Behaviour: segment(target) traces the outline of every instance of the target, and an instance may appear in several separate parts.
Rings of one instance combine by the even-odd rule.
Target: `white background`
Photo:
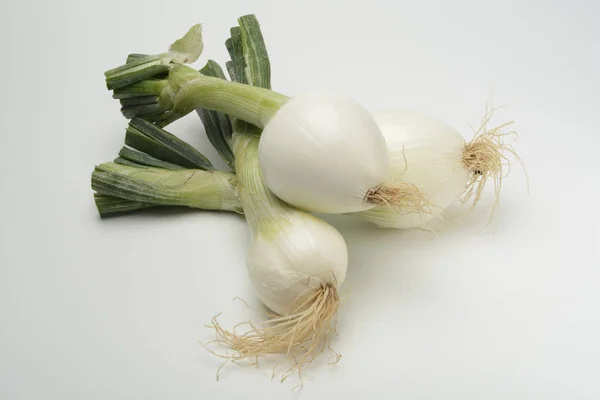
[[[0,25],[2,87],[0,149],[0,399],[180,399],[287,398],[330,399],[600,399],[600,133],[598,127],[600,80],[600,8],[597,1],[308,1],[112,1],[3,1]],[[224,325],[259,317],[232,298],[239,295],[256,305],[245,271],[244,256],[249,238],[243,217],[231,214],[192,212],[148,212],[102,221],[97,215],[89,186],[93,165],[113,159],[123,143],[125,122],[104,86],[103,71],[120,64],[128,52],[159,53],[197,21],[205,24],[205,56],[224,62],[227,56],[223,43],[237,16],[251,12],[258,14],[272,59],[273,87],[289,95],[311,88],[343,88],[370,108],[411,107],[436,115],[470,136],[469,123],[477,124],[492,86],[496,103],[512,105],[498,115],[498,122],[514,118],[521,138],[514,144],[524,160],[532,183],[529,197],[522,170],[515,168],[505,183],[500,212],[492,229],[477,235],[486,213],[477,213],[434,235],[421,231],[383,231],[346,218],[329,218],[346,236],[350,252],[349,274],[342,291],[349,294],[339,315],[339,337],[333,345],[344,357],[335,367],[316,361],[302,391],[291,392],[295,379],[283,384],[269,379],[270,371],[227,365],[217,383],[214,372],[221,362],[197,344],[213,337],[203,325],[221,310]],[[169,128],[217,160],[204,137],[197,117],[192,115]]]

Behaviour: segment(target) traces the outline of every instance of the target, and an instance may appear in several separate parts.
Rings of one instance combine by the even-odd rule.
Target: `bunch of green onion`
[[[91,178],[98,210],[103,217],[157,206],[179,206],[244,213],[253,238],[246,259],[248,274],[258,297],[270,311],[268,319],[244,332],[224,329],[215,318],[211,323],[217,335],[215,342],[231,349],[226,360],[256,359],[274,353],[296,360],[283,378],[298,370],[328,346],[328,337],[334,330],[340,288],[345,278],[348,259],[345,241],[335,228],[310,213],[316,212],[353,214],[382,226],[399,228],[422,227],[456,200],[477,202],[489,178],[499,187],[512,147],[504,142],[505,125],[489,129],[490,111],[472,141],[468,143],[452,128],[431,117],[409,110],[390,110],[373,115],[345,93],[323,91],[301,94],[292,98],[270,90],[271,67],[262,34],[254,14],[238,18],[239,25],[230,29],[231,36],[225,43],[231,59],[226,64],[229,80],[216,62],[211,60],[199,71],[185,65],[197,61],[203,49],[200,24],[193,27],[166,52],[155,55],[130,54],[123,66],[105,72],[107,86],[121,103],[121,113],[130,120],[123,147],[115,161],[96,166]],[[194,148],[162,128],[193,111],[197,111],[210,141],[232,171],[217,170],[210,161]]]

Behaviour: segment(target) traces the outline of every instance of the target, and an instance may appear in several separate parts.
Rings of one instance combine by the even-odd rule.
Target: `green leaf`
[[[101,217],[108,217],[131,212],[152,207],[156,205],[141,202],[123,199],[114,196],[104,195],[98,193],[94,193],[94,198],[96,206]]]
[[[92,189],[101,194],[138,202],[163,205],[185,205],[185,199],[176,187],[170,187],[157,184],[150,179],[158,180],[163,172],[166,177],[170,171],[155,170],[157,171],[149,171],[149,177],[143,180],[123,173],[110,171],[105,167],[112,163],[106,163],[96,168],[92,175]],[[138,169],[134,167],[121,166],[121,168],[133,168]],[[145,170],[145,168],[140,168],[140,172]]]
[[[225,75],[222,69],[218,63],[216,61],[212,60],[208,60],[208,61],[204,67],[199,71],[204,75],[210,76],[222,79],[226,79]]]
[[[271,74],[270,63],[266,47],[259,23],[255,15],[251,14],[240,17],[238,20],[241,30],[241,35],[243,47],[243,55],[245,66],[245,73],[247,81],[251,85],[271,89]]]
[[[210,142],[220,155],[223,160],[233,169],[234,167],[234,158],[229,143],[232,133],[232,128],[229,118],[225,114],[214,111],[210,111],[205,109],[197,109],[197,112],[201,119],[205,129],[206,134]],[[222,69],[214,60],[209,60],[205,66],[199,71],[204,75],[215,77],[222,79],[226,79]]]
[[[202,24],[196,24],[180,39],[179,39],[172,44],[169,49],[169,54],[171,57],[173,62],[186,64],[195,62],[199,57],[203,51],[202,28]]]
[[[126,145],[162,161],[180,166],[186,168],[193,168],[205,170],[213,170],[214,168],[208,159],[193,147],[187,143],[166,131],[146,121],[139,118],[135,118],[131,120],[127,129],[125,141]]]
[[[237,210],[239,206],[236,189],[236,178],[232,173],[219,171],[205,171],[196,169],[170,170],[152,167],[124,165],[110,162],[96,166],[92,174],[92,189],[100,194],[126,200],[155,205],[185,206],[195,208],[215,210]]]
[[[131,84],[151,78],[157,75],[163,74],[168,72],[170,68],[164,54],[160,54],[141,58],[105,72],[106,84],[108,89],[111,90],[117,89]]]
[[[242,32],[240,27],[232,27],[230,30],[231,38],[226,41],[226,46],[232,62],[232,70],[230,70],[230,78],[234,81],[241,83],[248,84],[248,82],[245,71],[244,50],[242,40]]]
[[[179,170],[184,169],[184,167],[163,161],[155,158],[151,156],[127,147],[123,147],[119,153],[120,158],[128,161],[133,163],[137,165],[160,168],[170,170]]]
[[[126,63],[131,63],[147,57],[149,56],[149,55],[137,53],[131,53],[133,54],[129,54],[126,60]]]

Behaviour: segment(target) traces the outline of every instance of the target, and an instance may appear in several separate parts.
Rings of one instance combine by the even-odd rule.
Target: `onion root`
[[[395,179],[388,183],[382,184],[369,190],[364,198],[364,202],[380,206],[387,206],[393,208],[396,213],[403,214],[408,214],[413,213],[422,214],[429,213],[431,205],[428,198],[416,185],[405,182]]]
[[[472,202],[470,211],[474,209],[480,200],[485,187],[490,180],[493,182],[495,199],[490,216],[490,224],[499,206],[499,200],[503,178],[507,177],[511,168],[511,162],[510,155],[522,165],[521,159],[511,144],[505,142],[506,137],[510,136],[519,137],[515,130],[507,129],[514,121],[508,122],[492,128],[487,128],[495,110],[490,100],[480,126],[475,132],[473,139],[465,145],[462,157],[462,166],[472,174],[460,199],[464,203]]]
[[[283,316],[274,314],[268,315],[272,318],[264,322],[262,327],[258,327],[250,321],[236,325],[231,331],[224,329],[218,321],[218,315],[213,318],[209,327],[215,330],[217,338],[206,344],[215,343],[223,345],[233,350],[233,354],[227,355],[220,354],[208,349],[212,354],[227,359],[219,369],[228,362],[235,362],[249,359],[254,360],[250,365],[257,365],[259,358],[272,354],[280,354],[293,361],[293,366],[282,374],[281,383],[297,371],[302,380],[302,368],[319,354],[328,348],[334,356],[333,363],[337,362],[341,357],[338,353],[334,352],[329,345],[329,334],[335,331],[335,318],[340,303],[340,299],[336,287],[331,283],[327,283],[308,294],[300,297],[295,301],[291,313]],[[251,329],[244,333],[237,333],[235,329],[242,325],[248,325]]]

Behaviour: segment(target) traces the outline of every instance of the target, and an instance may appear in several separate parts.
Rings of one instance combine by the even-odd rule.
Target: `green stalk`
[[[239,18],[238,21],[240,28],[244,62],[247,81],[251,85],[268,89],[272,88],[270,83],[271,75],[270,63],[266,47],[259,23],[254,15],[247,15]]]
[[[238,200],[235,187],[237,182],[234,175],[227,172],[195,170],[190,169],[173,171],[150,167],[136,167],[112,163],[98,165],[92,175],[92,188],[99,194],[151,205],[174,206],[181,206],[209,210],[239,211],[241,207]]]
[[[193,168],[207,170],[213,170],[214,168],[208,159],[193,147],[187,143],[166,131],[150,123],[139,118],[134,118],[129,124],[126,133],[125,144],[130,146],[147,154],[165,162],[187,168]],[[139,163],[141,163],[135,160],[130,160]]]
[[[235,159],[235,168],[238,181],[238,192],[241,203],[253,237],[259,234],[266,236],[271,232],[273,227],[278,226],[282,223],[282,216],[291,210],[290,206],[284,203],[268,190],[262,179],[258,159],[258,147],[260,130],[254,127],[250,127],[244,131],[239,132],[244,129],[236,129],[233,138],[233,148]],[[235,128],[240,128],[239,123]]]
[[[126,63],[131,63],[142,59],[147,57],[149,56],[145,54],[135,53],[131,53],[133,54],[129,54],[126,60]]]
[[[171,63],[191,63],[197,60],[203,50],[202,31],[201,25],[197,24],[192,27],[184,36],[173,43],[170,47],[168,52],[152,55],[133,54],[128,57],[126,63],[120,67],[114,68],[105,72],[107,89],[112,90],[120,88],[142,80],[148,79],[155,76],[168,73]]]
[[[143,57],[136,55],[127,59],[132,62],[106,72],[107,87],[114,90],[113,97],[122,100],[122,114],[128,118],[140,117],[160,125],[165,126],[199,108],[217,111],[248,122],[262,129],[289,97],[270,90],[270,66],[266,71],[264,61],[259,60],[267,52],[255,17],[246,16],[239,19],[241,27],[232,29],[232,38],[228,43],[232,57],[231,72],[237,82],[229,82],[223,79],[205,75],[189,67],[180,64],[178,60],[190,61],[182,55],[183,50],[174,57],[172,51],[154,56]],[[236,46],[236,42],[244,42],[241,50]],[[169,76],[161,78],[167,70]],[[188,46],[193,48],[191,40]],[[254,86],[245,84],[251,82]]]
[[[182,65],[172,65],[166,81],[144,80],[121,88],[115,92],[113,97],[120,99],[130,98],[139,99],[141,104],[137,104],[133,101],[125,104],[121,111],[126,118],[140,117],[165,126],[174,121],[181,118],[197,108],[202,108],[224,113],[263,128],[281,106],[290,99],[286,96],[273,91],[203,75],[192,68]]]
[[[235,161],[234,165],[239,178],[239,195],[247,212],[252,231],[256,233],[276,220],[281,224],[281,215],[295,210],[278,199],[264,186],[258,163],[258,145],[260,130],[289,98],[270,90],[270,65],[258,23],[253,15],[239,18],[240,27],[232,29],[232,39],[228,41],[232,58],[233,77],[237,82],[228,82],[214,64],[209,63],[202,73],[177,63],[171,55],[148,56],[136,55],[128,57],[129,64],[107,72],[107,84],[115,89],[114,96],[122,101],[124,115],[131,117],[142,117],[163,126],[198,108],[202,108],[224,113],[234,118],[234,133],[221,121],[212,120],[211,126],[218,127],[222,145],[231,146]],[[127,131],[126,144],[141,152],[124,149],[115,163],[101,164],[93,173],[92,186],[98,193],[99,205],[105,212],[134,209],[154,205],[176,205],[208,209],[241,210],[241,205],[235,190],[236,180],[233,174],[215,171],[207,159],[190,146],[149,122],[134,118]],[[149,79],[148,72],[157,65],[168,65],[168,77],[161,78],[164,70]],[[254,86],[246,85],[238,82],[251,82]]]
[[[206,135],[212,145],[230,168],[234,169],[234,157],[229,142],[231,139],[231,123],[228,117],[221,113],[204,109],[196,109],[197,112],[205,128]]]
[[[206,134],[210,142],[230,168],[234,169],[234,157],[230,145],[232,130],[230,119],[225,114],[200,108],[196,110],[201,119],[204,126]],[[209,60],[205,66],[200,71],[203,75],[216,77],[222,79],[226,79],[221,67],[215,61]]]
[[[242,208],[237,197],[235,176],[231,173],[216,171],[208,159],[187,143],[167,132],[145,121],[135,118],[128,126],[125,141],[129,147],[123,147],[113,163],[106,163],[98,166],[92,174],[92,188],[96,191],[95,200],[100,215],[105,216],[157,206],[183,206],[201,209],[238,211]]]
[[[119,88],[141,80],[148,79],[154,76],[164,73],[168,73],[170,61],[166,52],[162,54],[153,55],[137,59],[122,66],[109,70],[105,72],[107,89],[111,90]]]
[[[170,83],[168,89],[161,91],[161,101],[166,94],[172,105],[171,113],[164,121],[169,123],[186,115],[196,108],[204,108],[224,113],[243,120],[262,129],[275,114],[289,99],[288,97],[270,90],[233,82],[229,82],[221,79],[205,76],[187,66],[177,65],[172,68],[168,79]]]
[[[231,61],[229,63],[228,69],[231,80],[239,83],[248,84],[247,77],[245,73],[245,65],[244,54],[242,44],[242,33],[240,27],[237,26],[230,29],[230,38],[226,40],[225,44],[230,56]]]
[[[160,168],[170,170],[180,170],[185,168],[178,165],[172,164],[158,159],[133,149],[125,147],[123,147],[119,153],[119,157],[113,162],[125,165],[140,166],[144,166]]]
[[[166,77],[162,79],[152,79],[142,80],[121,88],[115,89],[113,93],[113,98],[122,100],[123,99],[152,96],[156,98],[155,102],[159,103],[160,99],[159,95],[163,89],[169,85]],[[122,104],[125,108],[126,106]]]
[[[121,157],[118,157],[113,160],[114,163],[127,166],[137,167],[140,168],[145,166],[137,163]]]
[[[237,118],[233,124],[232,146],[235,159],[235,169],[238,182],[238,192],[252,235],[260,234],[264,236],[271,234],[276,234],[273,229],[281,226],[285,220],[285,215],[294,209],[277,198],[266,186],[263,181],[260,170],[258,156],[258,147],[261,131],[259,124],[252,125]],[[266,88],[270,88],[270,63],[262,35],[257,21],[254,15],[248,15],[237,19],[241,27],[231,28],[232,38],[225,42],[232,59],[232,71],[231,78],[239,81],[250,82],[254,85]]]
[[[107,217],[153,207],[153,205],[151,204],[122,199],[116,197],[94,193],[95,204],[101,217]]]

